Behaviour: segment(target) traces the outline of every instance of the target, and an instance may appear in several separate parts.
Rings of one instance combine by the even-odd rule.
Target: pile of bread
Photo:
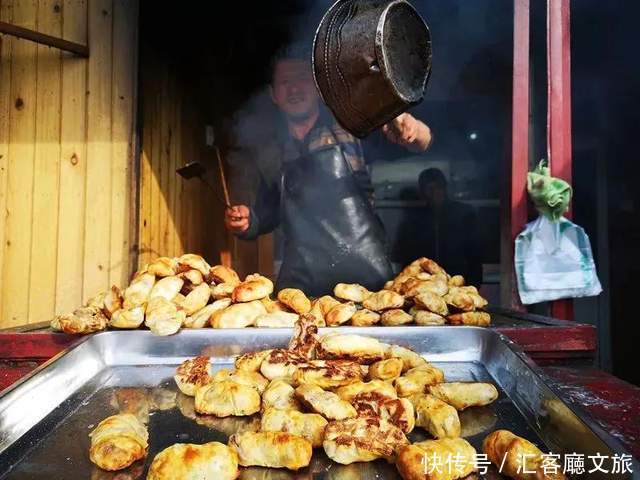
[[[426,325],[464,325],[487,326],[490,322],[489,314],[481,310],[488,304],[475,287],[464,285],[464,279],[461,275],[450,276],[433,260],[421,258],[411,263],[380,291],[372,292],[360,285],[339,283],[334,288],[334,296],[327,295],[311,300],[303,291],[293,288],[279,290],[275,299],[270,298],[274,291],[273,281],[259,274],[250,274],[242,281],[234,270],[222,265],[210,266],[200,255],[186,254],[176,258],[160,257],[137,272],[128,287],[122,290],[116,286],[90,299],[85,306],[70,314],[56,316],[51,323],[52,329],[74,334],[85,334],[107,329],[134,329],[145,326],[157,335],[171,335],[183,328],[201,328],[210,326],[214,328],[273,327],[291,328],[302,314],[314,315],[316,326],[337,326],[341,325],[368,326],[377,324],[388,326],[411,324]]]
[[[195,397],[195,416],[222,418],[246,417],[258,420],[247,424],[242,431],[231,432],[227,445],[217,442],[201,444],[175,444],[159,452],[150,465],[147,479],[164,480],[179,478],[234,479],[239,475],[239,467],[262,467],[298,470],[309,466],[315,449],[322,449],[331,460],[343,465],[382,459],[394,463],[403,479],[454,480],[478,471],[476,449],[462,437],[458,411],[491,403],[498,398],[498,390],[490,383],[445,382],[443,372],[414,351],[401,346],[384,344],[373,338],[333,333],[319,337],[311,316],[306,315],[297,323],[294,335],[287,349],[273,349],[243,354],[235,358],[235,370],[212,371],[208,356],[186,360],[178,368],[174,379],[183,395]],[[91,434],[90,459],[102,469],[115,470],[125,468],[146,456],[149,438],[145,426],[133,415],[125,413],[104,419]],[[513,478],[528,478],[519,473],[527,470],[536,472],[536,478],[564,478],[545,476],[542,466],[543,454],[536,446],[504,429],[489,433],[482,445],[488,459]],[[424,429],[433,439],[412,444],[406,436],[416,427]],[[447,459],[456,463],[447,467]]]

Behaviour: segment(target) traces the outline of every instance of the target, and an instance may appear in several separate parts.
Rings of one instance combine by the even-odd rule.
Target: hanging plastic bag
[[[602,290],[597,274],[588,236],[582,228],[561,216],[568,208],[571,195],[571,187],[563,180],[550,177],[548,168],[541,162],[537,169],[528,175],[528,191],[540,214],[539,218],[528,224],[515,240],[515,267],[519,293],[523,305],[566,298],[573,298],[599,295]]]

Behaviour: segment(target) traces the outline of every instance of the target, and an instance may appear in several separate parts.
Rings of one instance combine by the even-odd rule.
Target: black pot
[[[406,0],[338,0],[327,12],[322,19],[315,36],[313,52],[313,68],[315,81],[322,98],[342,126],[358,137],[363,137],[393,119],[408,108],[421,102],[431,69],[431,40],[428,27],[413,7]]]

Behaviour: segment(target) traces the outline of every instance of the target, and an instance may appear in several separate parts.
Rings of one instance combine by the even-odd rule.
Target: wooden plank
[[[61,58],[61,51],[38,44],[37,50],[36,123],[36,134],[33,197],[33,234],[31,240],[31,260],[29,298],[29,323],[52,319],[55,309],[55,300],[57,265],[58,215],[60,149]],[[62,36],[62,11],[57,0],[38,0],[37,27],[39,32],[54,36]]]
[[[170,173],[169,175],[170,161],[169,156],[171,140],[170,135],[170,104],[171,100],[169,88],[169,69],[167,65],[163,70],[162,76],[161,91],[160,128],[160,141],[161,147],[159,161],[160,189],[158,201],[159,229],[159,236],[157,248],[158,255],[165,256],[168,250],[169,236],[169,229],[168,194],[170,183]]]
[[[57,314],[69,312],[81,305],[83,299],[84,249],[85,189],[87,162],[86,129],[86,84],[87,60],[72,56],[63,56],[62,65],[60,170],[57,253],[57,274],[55,308]],[[63,36],[79,43],[87,43],[87,7],[86,0],[63,0]]]
[[[501,304],[517,310],[523,310],[518,294],[514,268],[514,240],[527,222],[527,213],[526,175],[528,171],[529,133],[529,37],[530,22],[529,0],[515,0],[514,5],[514,30],[512,116],[512,149],[511,162],[508,166],[505,178],[510,181],[505,185],[507,201],[503,202],[501,228]]]
[[[547,122],[548,156],[550,163],[551,175],[565,180],[571,184],[572,177],[571,101],[570,52],[570,0],[548,0],[547,6],[548,16],[547,47],[548,79],[548,88],[547,95],[548,107]],[[552,316],[568,320],[573,319],[573,301],[568,299],[551,302],[551,308]],[[571,209],[564,215],[571,219]]]
[[[86,45],[82,45],[67,41],[58,37],[44,34],[41,29],[37,31],[21,27],[8,23],[0,21],[0,33],[11,35],[21,39],[32,41],[44,46],[51,47],[75,54],[87,58],[89,55],[89,51]]]
[[[6,206],[7,197],[6,192],[7,179],[8,175],[10,131],[10,121],[12,113],[11,98],[11,62],[13,39],[6,37],[0,37],[0,159],[0,281],[3,277],[3,261],[5,246]],[[0,19],[8,22],[12,21],[12,2],[4,0],[0,2]],[[0,292],[0,325],[2,325],[3,301],[3,296]]]
[[[159,220],[160,196],[160,169],[161,147],[160,119],[162,100],[160,87],[157,80],[162,73],[160,69],[154,70],[154,76],[148,97],[150,102],[153,102],[153,115],[149,124],[151,131],[151,140],[152,144],[151,148],[150,195],[150,212],[149,223],[150,227],[149,246],[149,258],[152,259],[159,256],[157,249],[160,239],[160,234],[161,230]]]
[[[7,179],[5,212],[6,221],[1,294],[4,298],[2,304],[2,326],[8,326],[28,323],[29,293],[29,278],[32,228],[33,182],[35,143],[36,107],[36,43],[20,40],[14,40],[12,49],[11,84],[11,100],[13,107],[10,122],[10,141],[8,151]],[[12,22],[17,25],[32,29],[36,27],[37,4],[35,0],[14,2]]]
[[[108,287],[109,278],[111,210],[112,173],[111,168],[112,150],[111,146],[112,60],[112,41],[113,13],[111,0],[92,0],[89,4],[89,45],[91,55],[88,61],[87,138],[87,159],[85,229],[85,247],[83,300]]]
[[[184,194],[184,179],[176,174],[175,179],[174,217],[174,221],[176,228],[174,251],[174,255],[178,256],[184,254],[183,243],[183,234],[184,230],[183,215],[183,210],[182,205]],[[178,94],[175,102],[176,112],[175,116],[176,120],[175,131],[176,139],[175,144],[176,148],[175,161],[175,167],[176,169],[182,166],[186,163],[183,156],[183,143],[181,123],[182,123],[182,96]]]
[[[171,119],[170,134],[171,138],[170,159],[170,166],[169,170],[170,182],[169,198],[168,202],[169,208],[169,215],[168,222],[171,229],[168,248],[171,256],[177,256],[177,246],[179,243],[179,225],[177,217],[177,192],[180,181],[180,177],[175,173],[179,165],[178,154],[179,156],[179,138],[179,111],[180,85],[175,75],[172,75],[170,83],[171,99]]]
[[[140,207],[139,236],[139,257],[138,266],[141,267],[149,262],[149,255],[151,236],[151,181],[152,171],[151,167],[152,159],[152,123],[153,107],[154,102],[148,97],[149,90],[148,85],[145,80],[143,94],[143,132],[140,173]]]
[[[134,97],[137,60],[135,39],[136,39],[137,18],[136,3],[129,0],[114,0],[113,54],[112,127],[112,147],[111,174],[112,180],[110,262],[109,284],[125,285],[128,280],[130,241],[130,213],[129,206],[132,200],[129,182],[133,165]]]

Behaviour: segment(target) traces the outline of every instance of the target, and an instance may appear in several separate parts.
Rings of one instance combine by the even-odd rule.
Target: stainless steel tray
[[[253,350],[286,346],[292,329],[263,329],[215,330],[183,330],[171,337],[157,337],[148,332],[104,332],[80,340],[76,345],[53,359],[17,385],[5,391],[0,398],[0,479],[145,479],[146,470],[156,453],[174,443],[218,441],[225,442],[229,434],[248,426],[252,419],[221,419],[195,415],[192,399],[179,393],[172,379],[175,366],[187,358],[199,355],[211,355],[214,369],[232,366],[234,355]],[[465,380],[490,381],[500,388],[500,398],[490,406],[470,409],[461,413],[463,435],[480,451],[482,439],[493,430],[505,428],[538,444],[541,448],[554,453],[573,453],[611,455],[627,453],[620,443],[579,412],[575,413],[548,387],[536,366],[508,339],[492,330],[472,327],[380,327],[366,328],[342,327],[338,329],[321,329],[321,333],[332,331],[372,336],[385,342],[411,347],[444,370],[447,381]],[[145,463],[139,462],[124,472],[108,473],[93,467],[88,458],[89,432],[101,419],[121,411],[131,411],[148,422],[150,437],[149,454]],[[399,478],[394,466],[382,461],[344,466],[330,462],[320,449],[315,451],[311,466],[303,472],[294,473],[258,468],[244,469],[240,479],[313,478]],[[634,459],[633,474],[589,474],[584,478],[640,478],[640,467]],[[412,441],[425,439],[420,428],[409,436]],[[501,478],[492,468],[483,478]]]

